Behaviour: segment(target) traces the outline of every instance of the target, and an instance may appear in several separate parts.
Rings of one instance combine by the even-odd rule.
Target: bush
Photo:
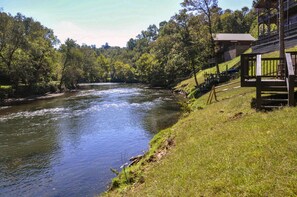
[[[6,99],[12,96],[13,94],[13,90],[11,86],[0,86],[0,100]]]

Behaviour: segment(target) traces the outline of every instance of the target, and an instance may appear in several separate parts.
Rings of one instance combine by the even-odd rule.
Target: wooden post
[[[286,53],[286,57],[288,70],[287,81],[288,97],[288,105],[291,106],[295,106],[294,89],[295,79],[295,75],[292,61],[292,57],[290,53]]]
[[[258,39],[260,36],[260,24],[258,24],[258,30],[257,28],[258,32]],[[259,13],[259,9],[257,9],[257,15],[258,19],[260,15]],[[259,22],[259,19],[258,20]]]
[[[279,0],[279,51],[280,49],[279,54],[280,58],[285,58],[285,52],[284,35],[284,0]]]
[[[240,78],[241,82],[241,87],[245,87],[246,85],[245,86],[246,69],[247,65],[245,63],[246,56],[243,54],[241,56],[240,63],[240,67],[241,71],[240,69],[241,78],[240,76],[241,80]]]
[[[284,0],[279,0],[279,19],[278,23],[279,27],[278,26],[279,34],[279,52],[280,62],[278,66],[277,77],[283,79],[284,77],[285,71],[284,73],[285,67],[285,60],[284,62],[285,56],[285,51],[284,34]]]
[[[217,96],[216,93],[216,88],[214,84],[213,88],[213,92],[215,99],[216,102],[218,102]]]
[[[256,72],[256,107],[257,109],[261,109],[262,103],[261,93],[262,89],[261,79],[262,71],[261,59],[261,55],[257,55]]]
[[[293,75],[289,75],[288,82],[289,86],[288,91],[288,105],[291,106],[295,106],[294,90],[295,76]]]
[[[215,85],[214,84],[211,90],[206,104],[207,104],[207,105],[212,103],[213,97],[215,98],[215,101],[219,102],[218,101],[215,89]]]
[[[257,109],[261,109],[262,104],[261,91],[261,76],[257,76],[256,79],[256,107]]]

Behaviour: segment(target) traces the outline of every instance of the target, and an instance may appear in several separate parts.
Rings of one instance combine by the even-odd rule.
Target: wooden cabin
[[[257,40],[254,37],[249,34],[235,33],[216,33],[218,34],[214,34],[213,38],[217,49],[217,53],[218,63],[228,61],[240,55],[244,52],[251,47],[252,43]]]
[[[295,95],[294,88],[297,87],[297,52],[288,52],[285,54],[282,52],[283,46],[290,47],[287,44],[289,40],[296,43],[294,46],[297,46],[297,30],[295,18],[296,8],[297,2],[294,0],[286,0],[282,6],[279,6],[278,0],[259,0],[254,4],[256,8],[261,9],[261,15],[259,11],[259,29],[262,28],[259,32],[258,49],[262,47],[266,48],[266,52],[270,50],[271,42],[276,43],[276,48],[272,51],[280,50],[280,58],[263,58],[261,53],[256,50],[256,53],[250,54],[245,54],[241,55],[241,87],[256,87],[256,108],[258,109],[279,107],[283,105],[295,106]],[[272,24],[277,24],[277,29],[274,31]],[[279,7],[284,7],[283,13],[278,12],[283,9],[276,9]],[[280,15],[285,17],[278,19]],[[284,24],[283,28],[279,23]],[[284,34],[284,39],[279,39],[283,37]]]

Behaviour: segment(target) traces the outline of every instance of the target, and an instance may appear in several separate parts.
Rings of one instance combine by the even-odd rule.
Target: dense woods
[[[255,11],[245,7],[240,10],[223,10],[217,6],[217,0],[202,1],[198,0],[185,0],[181,4],[183,8],[168,21],[161,22],[157,25],[151,25],[134,38],[127,41],[127,46],[123,48],[117,47],[110,47],[107,43],[98,48],[96,46],[80,45],[70,38],[63,43],[58,40],[53,31],[32,18],[17,14],[16,16],[0,11],[0,82],[2,91],[7,87],[6,92],[0,94],[2,98],[14,95],[25,89],[28,94],[40,94],[50,91],[62,91],[66,89],[75,89],[78,83],[85,82],[137,82],[146,83],[152,86],[171,87],[181,80],[190,76],[204,67],[208,66],[207,62],[208,58],[215,56],[216,50],[211,34],[216,33],[252,33],[255,37],[257,34]]]

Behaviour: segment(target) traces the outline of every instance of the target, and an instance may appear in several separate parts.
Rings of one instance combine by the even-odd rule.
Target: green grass
[[[263,56],[261,57],[268,58],[272,58],[279,57],[279,51],[273,51],[275,52],[266,53],[268,54],[263,54]],[[297,51],[297,46],[287,49],[286,48],[286,52],[295,51]]]
[[[206,105],[210,93],[204,95],[198,99],[192,99],[188,106],[193,110],[172,127],[162,131],[154,137],[151,143],[151,149],[138,164],[127,170],[133,184],[126,184],[123,173],[116,179],[119,187],[104,194],[104,196],[297,196],[297,108],[290,108],[286,107],[280,110],[268,112],[258,112],[250,106],[255,96],[255,88],[241,88],[239,79],[231,81],[228,85],[216,89],[219,102],[213,101],[211,105]],[[188,84],[182,88],[192,89],[190,80],[180,84]],[[164,151],[166,154],[161,159],[151,160]],[[168,138],[174,141],[173,146],[168,147]]]
[[[188,93],[190,93],[194,88],[195,90],[195,82],[193,77],[183,81],[176,86],[177,89],[181,89]],[[229,61],[219,64],[219,68],[221,72],[225,71],[227,66],[229,70],[230,69],[240,62],[240,56],[237,57]],[[209,73],[215,74],[216,72],[216,67],[212,67],[204,70],[199,71],[196,75],[198,80],[199,85],[200,84],[204,82],[204,76],[206,73],[211,74]],[[250,53],[251,51],[251,49],[250,49],[245,52],[246,53]]]
[[[237,84],[225,88],[225,91],[218,94],[219,101],[209,105],[205,105],[208,95],[207,94],[196,100],[192,105],[204,105],[204,110],[195,110],[171,128],[161,132],[156,138],[159,143],[149,154],[153,155],[169,135],[173,139],[175,146],[159,161],[149,163],[145,161],[131,170],[133,175],[141,174],[141,183],[137,182],[133,185],[116,190],[106,194],[106,196],[264,196],[268,195],[277,196],[297,196],[297,190],[297,108],[287,108],[271,112],[257,112],[251,108],[251,99],[256,96],[253,88],[234,88]]]

